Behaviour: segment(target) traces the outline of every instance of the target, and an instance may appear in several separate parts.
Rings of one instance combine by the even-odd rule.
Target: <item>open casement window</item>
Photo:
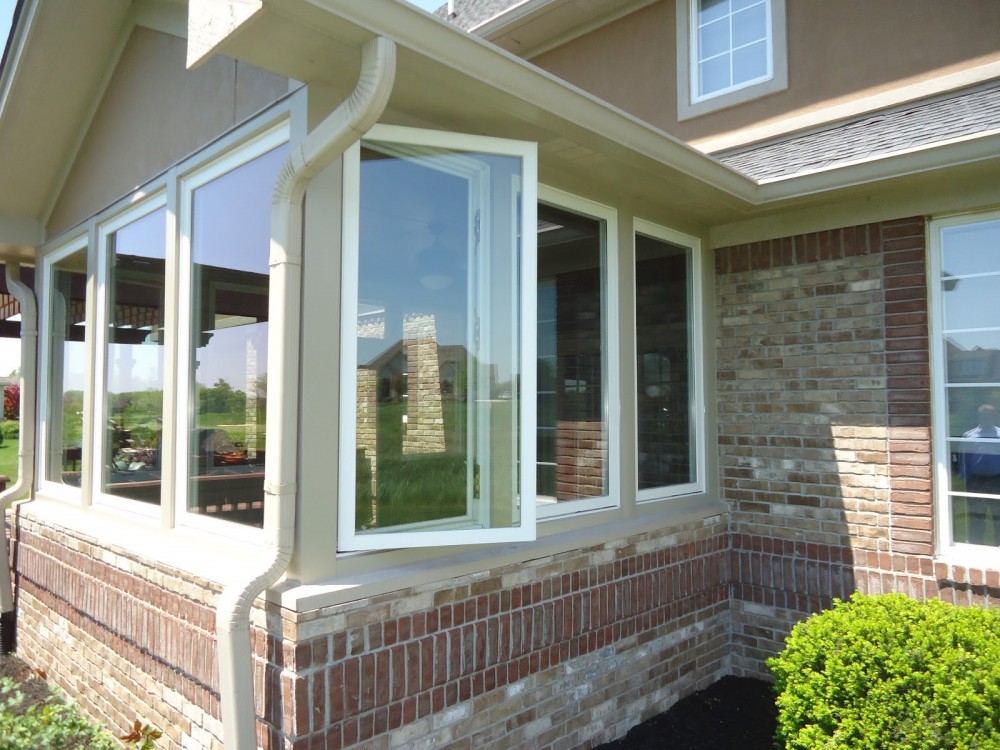
[[[345,154],[341,380],[339,549],[355,550],[531,540],[535,535],[534,503],[520,500],[534,495],[534,342],[533,338],[535,271],[535,237],[520,230],[535,223],[536,148],[534,144],[379,125]]]
[[[617,235],[616,213],[613,209],[542,185],[539,190],[537,225],[538,265],[537,302],[537,462],[536,499],[539,517],[551,517],[615,506],[610,489],[617,486],[617,451],[611,450],[611,436],[617,434],[617,411],[612,400],[618,393],[614,364],[617,360],[616,337],[608,334],[617,326],[615,239]]]
[[[100,260],[97,271],[98,307],[98,364],[96,368],[94,444],[98,457],[98,499],[115,505],[124,499],[140,502],[129,505],[132,510],[160,504],[162,483],[161,436],[164,419],[163,395],[166,371],[164,351],[165,289],[167,254],[167,211],[162,193],[99,226]]]
[[[940,552],[951,546],[976,547],[975,553],[995,555],[1000,547],[1000,429],[997,425],[1000,408],[1000,306],[996,302],[1000,289],[1000,213],[973,219],[966,216],[931,223],[931,287],[936,335],[933,339],[937,404],[935,430],[936,440],[939,501],[938,516]]]
[[[702,377],[699,354],[702,350],[700,335],[700,257],[698,240],[650,223],[635,220],[636,415],[637,445],[637,497],[640,502],[702,491],[704,470]]]
[[[88,270],[89,250],[86,237],[81,237],[46,255],[42,262],[42,288],[45,292],[42,314],[43,345],[41,371],[44,375],[42,417],[39,421],[42,466],[40,485],[57,494],[68,492],[79,493],[83,483],[83,473],[87,464],[84,415],[90,394],[87,318],[89,301],[88,288]]]
[[[288,123],[272,129],[181,180],[180,298],[186,301],[181,310],[180,329],[186,333],[179,350],[178,409],[178,487],[186,487],[186,505],[178,504],[179,520],[188,523],[227,521],[251,527],[263,526],[268,334],[269,266],[272,197],[279,172],[287,157]]]

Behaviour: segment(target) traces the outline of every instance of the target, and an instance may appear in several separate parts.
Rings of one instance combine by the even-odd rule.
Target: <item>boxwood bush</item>
[[[782,653],[768,661],[776,682],[778,714],[777,745],[792,750],[865,750],[879,748],[922,750],[1000,748],[1000,613],[986,609],[958,607],[937,600],[917,601],[900,594],[872,596],[855,595],[847,602],[836,600],[833,608],[796,624]]]

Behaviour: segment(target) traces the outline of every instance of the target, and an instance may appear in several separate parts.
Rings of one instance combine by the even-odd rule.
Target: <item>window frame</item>
[[[540,522],[587,512],[611,510],[621,507],[621,468],[620,451],[613,448],[621,436],[620,414],[621,406],[619,326],[620,322],[619,293],[619,229],[617,209],[563,190],[540,184],[538,188],[538,203],[604,222],[604,241],[601,249],[602,263],[600,276],[604,294],[601,308],[603,328],[602,333],[602,346],[605,356],[602,365],[603,385],[602,412],[607,428],[608,493],[600,496],[580,498],[536,506]],[[532,328],[536,330],[537,316]],[[533,399],[537,401],[537,387]]]
[[[534,503],[523,502],[525,497],[534,498],[534,471],[523,471],[524,466],[535,466],[535,442],[523,439],[525,434],[533,435],[536,422],[535,399],[525,399],[522,394],[535,392],[535,343],[532,329],[536,315],[534,298],[520,290],[534,287],[537,265],[535,235],[521,231],[518,284],[520,339],[520,402],[518,406],[520,444],[516,494],[520,508],[520,523],[515,526],[495,528],[448,528],[449,520],[406,531],[358,534],[355,529],[357,374],[357,325],[361,216],[361,145],[364,140],[407,146],[435,148],[460,152],[479,152],[521,158],[521,227],[534,226],[537,203],[537,143],[399,126],[378,124],[344,152],[342,174],[342,260],[340,278],[339,426],[337,497],[337,549],[340,554],[366,551],[533,541],[536,535],[536,518]]]
[[[951,437],[949,433],[948,364],[945,344],[944,297],[941,283],[943,268],[943,232],[951,228],[1000,221],[1000,210],[935,218],[928,222],[928,286],[932,413],[931,428],[932,435],[935,555],[939,558],[979,567],[994,568],[1000,566],[1000,548],[954,541],[952,496],[962,494],[951,490]]]
[[[177,179],[179,226],[176,248],[177,308],[176,317],[177,343],[174,355],[176,382],[175,408],[171,416],[175,428],[172,479],[183,499],[176,502],[173,509],[175,525],[250,539],[257,539],[261,532],[259,528],[191,512],[189,508],[189,452],[191,443],[193,390],[191,386],[191,353],[193,286],[193,198],[197,190],[283,145],[291,142],[293,126],[286,117],[236,146],[200,162],[191,169],[180,174]],[[269,280],[268,297],[272,294]]]
[[[677,99],[677,120],[683,121],[753,100],[788,88],[788,61],[786,0],[766,0],[768,11],[768,49],[769,75],[707,94],[700,94],[698,83],[699,62],[698,57],[698,13],[701,0],[676,0]]]
[[[209,524],[181,517],[188,498],[183,486],[178,497],[174,483],[178,472],[177,435],[177,367],[179,343],[187,345],[189,338],[176,336],[178,307],[189,302],[180,298],[178,259],[180,255],[179,219],[181,179],[228,161],[236,167],[255,157],[246,151],[269,133],[282,129],[292,147],[305,136],[305,88],[288,94],[266,110],[222,134],[191,155],[186,156],[140,186],[40,248],[40,267],[49,268],[71,247],[88,246],[87,286],[88,338],[86,348],[90,395],[85,397],[84,453],[89,447],[89,457],[83,462],[81,488],[69,487],[36,477],[38,496],[78,507],[112,529],[131,527],[136,535],[155,530],[208,532],[216,539],[259,545],[265,529],[214,519]],[[103,401],[108,336],[105,330],[108,270],[107,240],[116,231],[162,207],[166,212],[164,236],[166,251],[164,279],[164,348],[163,429],[161,439],[161,481],[159,505],[101,492],[101,468]],[[50,380],[46,368],[51,359],[51,336],[45,336],[40,345],[40,405],[45,409]],[[40,288],[42,326],[52,325],[47,309],[48,280]],[[39,428],[35,442],[38,468],[44,468],[45,437]],[[129,545],[117,531],[108,531],[119,543]]]
[[[87,232],[71,235],[42,255],[39,290],[43,290],[39,330],[43,333],[39,356],[39,415],[37,435],[38,474],[37,485],[39,490],[63,500],[80,500],[89,503],[90,494],[89,490],[92,462],[91,422],[93,413],[92,405],[94,397],[93,379],[86,376],[93,372],[95,294],[92,271],[96,258],[96,249]],[[75,487],[49,479],[52,457],[49,452],[51,436],[49,419],[54,406],[50,397],[53,334],[52,293],[52,280],[55,264],[80,251],[86,251],[87,259],[84,337],[84,375],[80,470],[81,480],[80,487]]]
[[[169,391],[172,353],[176,343],[174,334],[167,322],[173,319],[172,311],[176,305],[176,299],[171,297],[167,281],[171,275],[171,213],[168,203],[166,185],[161,185],[149,195],[119,211],[100,219],[96,224],[97,248],[97,261],[94,273],[96,288],[95,298],[96,314],[94,325],[92,370],[94,393],[91,403],[91,472],[89,489],[93,503],[151,518],[160,518],[166,499],[171,494],[165,480],[166,471],[161,470],[159,500],[155,505],[107,492],[102,489],[102,474],[105,431],[104,418],[107,402],[108,308],[108,287],[111,259],[109,253],[110,240],[115,233],[164,209],[165,214],[164,241],[165,254],[164,271],[164,341],[163,346],[164,368],[163,409],[161,413],[165,417],[169,412],[165,407],[171,397]],[[164,418],[164,431],[168,421]]]
[[[633,253],[632,324],[635,346],[632,353],[635,358],[633,387],[634,403],[638,404],[639,382],[637,320],[635,316],[635,304],[638,300],[638,288],[635,270],[635,237],[640,234],[688,249],[690,273],[688,280],[689,348],[689,414],[694,437],[693,456],[695,463],[695,477],[693,481],[680,484],[643,489],[638,489],[639,433],[638,409],[636,405],[634,421],[636,476],[636,505],[667,500],[706,492],[706,475],[707,445],[705,427],[706,402],[705,398],[703,288],[703,269],[701,239],[634,216],[632,224]]]

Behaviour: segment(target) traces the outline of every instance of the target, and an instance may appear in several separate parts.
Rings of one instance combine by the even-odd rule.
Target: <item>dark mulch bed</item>
[[[600,746],[596,750],[724,750],[774,750],[773,738],[776,727],[775,697],[771,684],[760,680],[735,677],[724,677],[708,688],[683,699],[668,710],[635,727],[624,737]]]

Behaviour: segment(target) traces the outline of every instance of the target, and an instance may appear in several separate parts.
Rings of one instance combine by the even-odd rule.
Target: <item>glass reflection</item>
[[[638,486],[639,490],[693,482],[695,477],[694,440],[690,404],[690,322],[688,313],[690,290],[689,250],[658,239],[636,235],[636,298],[638,457]]]
[[[163,359],[164,277],[166,226],[166,210],[161,208],[114,232],[108,239],[109,267],[106,312],[108,342],[105,361],[104,430],[102,490],[115,495],[158,504],[160,500],[161,472],[160,452],[163,411],[164,363]]]
[[[269,251],[271,232],[271,197],[278,173],[288,153],[283,145],[194,190],[192,198],[192,246],[191,411],[188,506],[190,511],[256,527],[263,526],[263,471],[265,454],[268,332]]]
[[[941,233],[942,245],[942,275],[947,289],[948,278],[985,273],[1000,273],[1000,255],[996,252],[986,252],[985,248],[1000,248],[1000,220],[995,220],[944,228]]]
[[[514,188],[521,168],[519,158],[368,142],[362,146],[358,275],[355,531],[405,531],[425,527],[516,526],[518,373],[516,274],[519,194]]]
[[[604,410],[605,374],[607,370],[604,277],[605,249],[605,222],[541,203],[538,207],[538,306],[537,485],[538,503],[545,504],[608,494],[608,426]]]
[[[49,354],[47,409],[46,479],[78,487],[81,482],[81,469],[83,462],[83,414],[86,383],[85,374],[85,352],[87,261],[87,249],[83,248],[54,263],[51,268],[49,291]]]

